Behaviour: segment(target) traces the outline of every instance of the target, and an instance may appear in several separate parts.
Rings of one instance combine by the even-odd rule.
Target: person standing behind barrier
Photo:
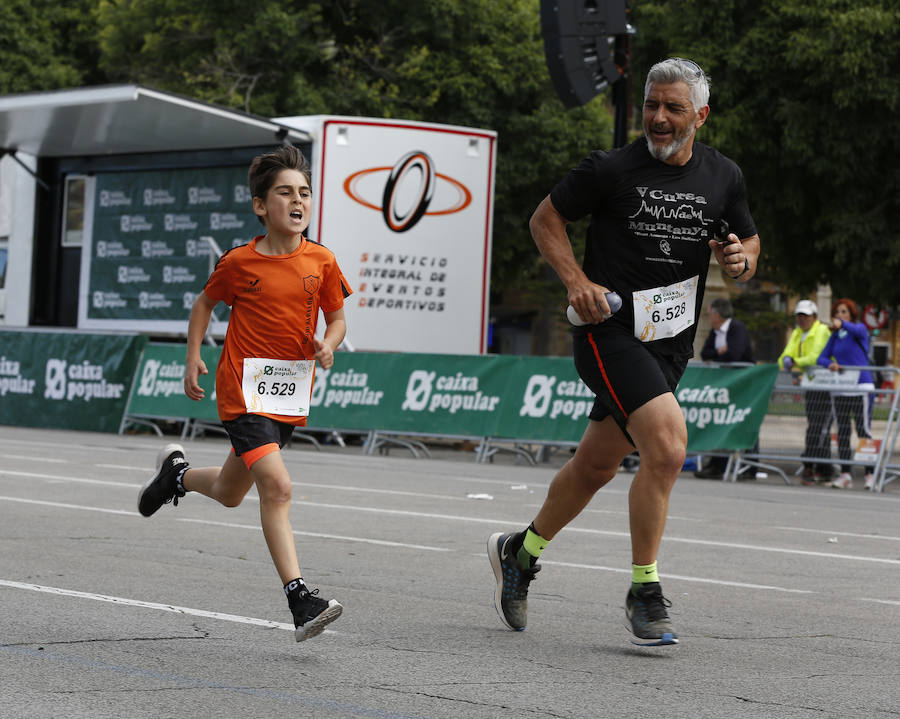
[[[745,324],[735,318],[731,302],[725,298],[712,299],[708,312],[709,320],[712,327],[701,350],[701,359],[706,361],[755,363],[750,334]],[[713,456],[706,459],[706,467],[693,473],[698,479],[722,479],[728,464],[727,457]],[[737,479],[746,480],[755,479],[755,470],[751,467],[742,472]],[[758,442],[750,451],[758,453]]]
[[[842,372],[844,366],[868,366],[869,337],[865,323],[858,322],[859,313],[855,302],[848,298],[841,298],[832,305],[831,335],[818,360],[818,364],[834,372]],[[873,378],[869,370],[861,370],[858,379],[859,392],[841,392],[833,394],[834,411],[838,428],[838,451],[840,460],[850,460],[853,455],[850,442],[851,434],[851,414],[854,420],[858,438],[871,438],[869,400],[875,388]],[[841,473],[830,485],[835,488],[844,489],[852,488],[851,465],[844,463],[841,467]],[[873,467],[865,467],[865,489],[871,489],[874,482]]]
[[[825,458],[830,457],[830,442],[829,431],[832,415],[830,398],[827,392],[813,390],[804,393],[804,398],[807,426],[803,456],[811,459],[803,464],[802,483],[809,486],[814,485],[819,481],[829,484],[833,477],[833,468]],[[778,359],[779,366],[790,372],[800,372],[816,366],[820,355],[831,336],[829,326],[818,320],[818,309],[815,303],[809,300],[800,300],[794,310],[796,325],[785,348]]]
[[[701,350],[701,358],[706,361],[729,362],[755,362],[750,334],[745,324],[734,317],[733,307],[730,301],[724,298],[715,298],[710,304],[708,315],[712,327]]]
[[[595,494],[615,477],[622,459],[637,448],[641,463],[629,490],[632,579],[624,602],[632,642],[646,647],[677,644],[657,571],[657,556],[667,517],[670,493],[686,459],[686,423],[674,392],[691,355],[712,251],[729,278],[747,281],[755,274],[760,243],[748,205],[743,176],[737,165],[714,150],[693,140],[709,114],[709,86],[703,70],[692,61],[673,57],[651,67],[644,87],[643,138],[609,152],[595,151],[562,179],[534,212],[530,222],[531,234],[543,258],[551,265],[567,289],[568,301],[585,324],[573,334],[575,369],[596,396],[587,427],[575,454],[554,477],[542,506],[531,525],[518,532],[491,534],[486,548],[496,581],[494,601],[499,617],[507,628],[522,631],[527,623],[527,591],[541,565],[536,563],[549,541],[585,508]],[[565,225],[591,214],[583,265],[575,258]],[[730,224],[729,245],[715,241],[714,222],[723,218]],[[617,291],[624,305],[611,315],[606,292]]]
[[[232,308],[215,382],[218,413],[234,448],[221,467],[190,468],[179,444],[166,445],[157,456],[157,474],[139,491],[138,512],[148,518],[167,502],[177,502],[187,492],[198,492],[228,507],[237,507],[255,483],[258,492],[262,531],[294,619],[295,638],[298,642],[318,635],[343,612],[339,602],[318,597],[318,589],[311,591],[301,577],[294,536],[289,519],[292,485],[281,451],[296,427],[306,425],[315,363],[326,369],[332,366],[335,351],[347,331],[342,304],[351,291],[331,251],[305,237],[312,211],[311,174],[305,158],[297,147],[285,146],[254,158],[248,176],[253,209],[267,232],[223,254],[193,306],[189,319],[184,385],[186,396],[199,401],[205,396],[197,377],[208,372],[199,352],[215,305],[221,300]],[[320,308],[327,324],[322,340],[314,336]]]

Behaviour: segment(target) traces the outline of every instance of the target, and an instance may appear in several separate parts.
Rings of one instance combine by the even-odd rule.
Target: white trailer
[[[263,231],[252,212],[245,172],[253,156],[289,141],[309,155],[313,173],[314,209],[310,236],[333,250],[354,292],[346,305],[350,343],[359,350],[478,354],[486,352],[496,136],[494,131],[399,120],[330,116],[261,118],[138,86],[126,85],[0,97],[0,203],[0,272],[5,269],[6,283],[0,282],[0,325],[75,327],[79,329],[141,332],[157,335],[184,335],[194,295],[202,289],[217,247],[225,250]],[[227,312],[219,310],[210,329],[219,336],[226,331]]]

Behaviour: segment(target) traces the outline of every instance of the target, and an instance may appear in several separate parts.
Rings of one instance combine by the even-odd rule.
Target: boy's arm
[[[333,353],[344,339],[346,332],[346,322],[343,307],[333,312],[323,312],[326,323],[326,327],[322,341],[314,336],[313,341],[316,349],[315,359],[323,369],[329,369],[334,363]]]
[[[192,307],[190,315],[187,340],[186,363],[184,381],[185,394],[190,398],[198,401],[204,399],[205,393],[198,383],[199,374],[208,374],[208,370],[201,356],[201,345],[206,334],[212,311],[218,302],[211,299],[205,292],[201,292],[197,297]]]

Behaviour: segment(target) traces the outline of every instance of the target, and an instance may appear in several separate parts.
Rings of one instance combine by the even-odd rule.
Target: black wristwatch
[[[743,276],[745,274],[750,270],[749,260],[745,257],[745,263],[744,270],[736,276],[732,277],[732,279],[736,280]]]

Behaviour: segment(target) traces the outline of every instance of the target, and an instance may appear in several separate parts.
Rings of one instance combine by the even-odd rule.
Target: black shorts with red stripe
[[[611,415],[629,441],[634,443],[626,429],[629,417],[637,409],[656,397],[669,392],[674,393],[690,358],[664,355],[654,350],[652,346],[617,328],[593,327],[587,331],[575,333],[573,338],[575,367],[580,377],[596,396],[595,403],[589,415],[590,420],[600,421]]]

